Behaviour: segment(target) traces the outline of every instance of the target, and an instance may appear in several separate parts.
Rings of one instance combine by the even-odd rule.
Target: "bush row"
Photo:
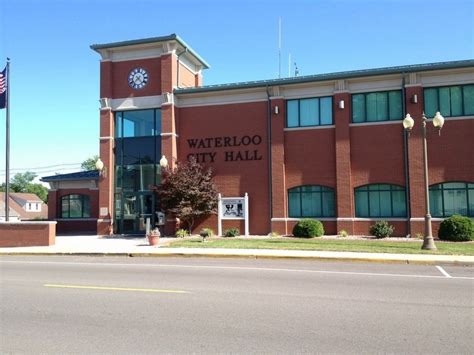
[[[472,218],[454,215],[441,222],[438,234],[439,240],[454,241],[469,241],[474,240],[474,223]],[[313,219],[302,219],[294,225],[292,233],[294,237],[307,238],[319,237],[324,235],[324,229],[323,225],[320,221]],[[385,238],[391,236],[396,229],[385,221],[379,221],[369,227],[369,233],[377,238]],[[223,237],[235,237],[240,235],[239,228],[231,228],[224,231]],[[203,228],[199,234],[204,238],[214,236],[212,229],[208,228]],[[178,230],[176,234],[179,237],[183,237],[189,234],[184,230]],[[340,231],[341,236],[347,236],[347,231]]]

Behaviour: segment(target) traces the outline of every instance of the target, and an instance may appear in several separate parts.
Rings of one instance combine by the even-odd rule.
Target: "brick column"
[[[339,92],[334,94],[333,99],[333,106],[335,130],[336,176],[336,198],[337,232],[343,229],[352,235],[354,231],[354,224],[353,220],[354,215],[353,196],[353,190],[351,174],[351,160],[350,129],[349,124],[351,121],[351,95],[347,92]],[[344,109],[339,109],[339,103],[342,99],[344,102]]]
[[[48,220],[54,221],[58,217],[59,211],[57,210],[61,207],[58,205],[58,201],[57,197],[58,193],[57,190],[49,190],[48,193]]]
[[[409,177],[409,184],[410,200],[409,202],[411,215],[410,216],[411,235],[416,235],[416,233],[424,233],[425,202],[424,185],[423,144],[422,120],[423,108],[423,88],[419,86],[406,87],[406,110],[415,121],[413,128],[408,139],[408,155]],[[418,103],[412,103],[412,98],[416,93]]]
[[[97,234],[102,235],[109,235],[113,233],[112,223],[113,225],[114,177],[114,157],[113,153],[114,139],[114,115],[110,108],[100,110],[100,157],[104,164],[104,168],[102,176],[99,177],[99,215],[97,223]]]
[[[271,105],[272,111],[271,115],[272,125],[271,159],[272,173],[272,219],[276,219],[271,221],[272,231],[284,235],[288,234],[288,223],[285,219],[287,218],[287,194],[285,178],[284,133],[286,110],[285,99],[278,97],[271,99]],[[278,114],[275,113],[275,107],[278,106]]]
[[[173,90],[176,85],[177,75],[177,57],[173,54],[172,54],[161,57],[161,91],[164,97],[169,97],[169,100],[162,104],[161,108],[162,130],[161,147],[162,155],[165,155],[168,161],[169,166],[173,168],[175,166],[177,158],[176,126],[175,113],[175,109],[173,99]]]

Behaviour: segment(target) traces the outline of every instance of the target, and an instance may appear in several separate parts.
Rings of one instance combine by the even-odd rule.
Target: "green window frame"
[[[332,107],[333,105],[332,96],[324,97],[302,99],[288,100],[286,114],[287,112],[286,128],[320,126],[327,126],[333,124],[333,111]]]
[[[452,117],[474,115],[474,84],[470,84],[468,85],[461,85],[440,87],[426,88],[424,90],[424,111],[427,117],[432,118],[439,111],[444,117]]]
[[[317,185],[305,185],[288,189],[288,211],[289,217],[296,218],[326,218],[335,217],[335,194],[333,188]]]
[[[86,195],[80,194],[69,194],[61,197],[61,206],[60,204],[61,212],[61,218],[90,218],[90,197]]]
[[[402,90],[393,90],[391,91],[372,92],[368,93],[352,94],[352,123],[358,123],[401,120],[403,116]]]
[[[408,216],[407,215],[405,188],[401,186],[389,184],[370,184],[355,188],[354,192],[355,206],[355,213],[356,217],[367,218],[400,218]]]
[[[430,214],[434,217],[446,218],[455,214],[470,217],[474,217],[474,183],[466,182],[445,182],[443,183],[437,184],[430,186],[429,190],[430,204]]]

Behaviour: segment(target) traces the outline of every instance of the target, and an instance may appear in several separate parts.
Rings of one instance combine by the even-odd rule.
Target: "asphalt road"
[[[259,260],[251,259],[69,257],[0,257],[0,321],[1,327],[0,354],[45,353],[49,354],[88,353],[264,353],[268,354],[323,353],[431,353],[474,354],[473,309],[474,271],[472,267],[448,266],[440,267],[391,264],[339,263],[291,260]]]

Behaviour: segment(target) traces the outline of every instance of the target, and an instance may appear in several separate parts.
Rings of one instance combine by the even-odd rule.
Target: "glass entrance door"
[[[152,193],[147,191],[148,192],[124,192],[115,196],[116,202],[116,211],[117,233],[124,234],[144,234],[146,230],[146,221],[149,217],[151,225],[153,225],[154,197]]]

